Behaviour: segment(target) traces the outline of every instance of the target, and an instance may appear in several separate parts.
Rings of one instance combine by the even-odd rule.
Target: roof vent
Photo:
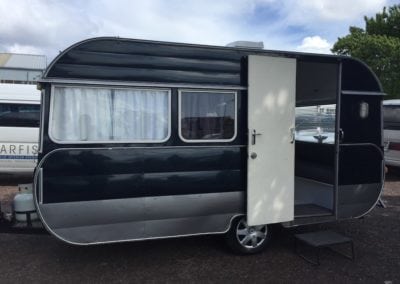
[[[229,47],[244,48],[260,49],[263,49],[264,47],[264,45],[262,41],[258,42],[250,41],[235,41],[230,43],[229,43],[225,46]]]

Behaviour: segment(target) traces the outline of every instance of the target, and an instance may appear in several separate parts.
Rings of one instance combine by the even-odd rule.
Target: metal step
[[[354,247],[352,239],[341,234],[331,231],[319,231],[315,232],[305,233],[299,234],[295,234],[295,250],[297,254],[307,261],[315,265],[320,265],[320,252],[321,248],[328,248],[350,259],[354,260],[355,256],[354,251]],[[299,252],[299,241],[307,245],[317,249],[317,261],[311,260],[310,258]],[[342,244],[346,244],[350,245],[351,254],[349,255],[343,253],[333,249],[332,247],[338,245]]]

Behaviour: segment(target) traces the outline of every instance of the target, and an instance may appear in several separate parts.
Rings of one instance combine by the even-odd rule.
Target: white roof
[[[41,92],[37,89],[36,85],[24,84],[0,84],[0,102],[18,102],[22,103],[23,102],[40,103],[40,94]]]
[[[5,53],[0,53],[0,68],[17,68],[26,69],[41,70],[45,69],[47,65],[47,61],[46,56],[42,55],[23,54]]]
[[[400,105],[400,99],[394,99],[390,100],[385,100],[383,101],[383,105]]]

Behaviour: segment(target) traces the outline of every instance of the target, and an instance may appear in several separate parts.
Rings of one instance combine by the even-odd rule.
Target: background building
[[[47,60],[46,56],[42,55],[21,54],[7,53],[0,53],[0,83],[32,84],[35,84],[38,79],[42,76],[42,73],[47,66]]]

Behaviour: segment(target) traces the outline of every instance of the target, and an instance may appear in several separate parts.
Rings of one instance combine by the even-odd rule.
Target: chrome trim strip
[[[44,118],[45,112],[45,90],[42,90],[41,93],[40,113],[40,120],[39,127],[40,125],[39,138],[39,148],[38,153],[40,153],[41,154],[43,150],[43,144],[44,130],[44,126],[45,116]]]
[[[39,185],[38,191],[39,189],[39,204],[43,204],[43,170],[41,167],[39,170],[39,183],[38,187]]]
[[[211,143],[213,142],[218,143],[231,142],[235,140],[237,136],[237,92],[230,91],[208,90],[201,90],[185,89],[182,89],[178,90],[178,133],[181,140],[186,143]],[[208,93],[213,92],[217,94],[234,94],[235,105],[234,108],[235,112],[234,123],[234,134],[232,138],[228,139],[187,139],[182,136],[181,129],[181,102],[182,92],[204,93]]]
[[[222,85],[214,85],[196,84],[174,83],[165,83],[149,82],[109,81],[92,80],[70,79],[45,78],[38,81],[40,83],[60,84],[73,85],[82,85],[105,86],[128,87],[138,87],[155,88],[153,87],[162,88],[186,88],[201,89],[224,90],[247,90],[247,87],[242,86]]]
[[[50,140],[57,144],[113,144],[140,143],[163,143],[169,140],[172,134],[172,119],[171,102],[172,100],[171,89],[157,89],[133,88],[136,90],[142,90],[140,91],[149,90],[166,91],[168,94],[168,132],[166,138],[159,140],[109,140],[101,141],[103,140],[95,141],[81,141],[63,140],[59,140],[55,138],[52,134],[53,115],[54,105],[54,99],[53,99],[55,88],[60,87],[81,87],[76,85],[72,86],[64,85],[60,84],[60,85],[56,84],[51,86],[50,106],[49,117],[49,129],[48,133]],[[128,88],[117,88],[104,85],[105,86],[82,86],[82,87],[94,89],[105,88],[110,87],[109,90],[122,89],[130,89]]]
[[[367,95],[380,96],[384,96],[387,94],[383,92],[378,92],[362,91],[355,91],[347,90],[343,90],[341,91],[342,95]]]

